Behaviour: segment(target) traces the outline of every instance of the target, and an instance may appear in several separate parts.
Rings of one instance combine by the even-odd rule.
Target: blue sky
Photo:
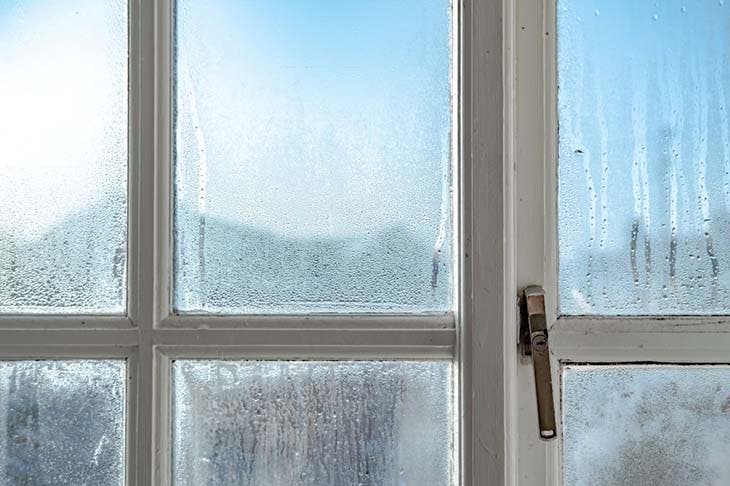
[[[218,295],[220,282],[238,279],[240,286],[262,276],[234,274],[212,268],[232,242],[216,240],[211,229],[206,236],[206,220],[224,221],[242,230],[281,237],[280,254],[263,244],[255,248],[251,260],[265,256],[278,262],[291,260],[289,268],[311,268],[307,278],[311,285],[334,285],[337,291],[315,296],[296,285],[295,275],[275,275],[272,293],[262,298],[278,312],[290,312],[294,304],[283,306],[278,291],[283,288],[292,302],[306,301],[305,310],[360,309],[441,310],[451,308],[451,251],[452,82],[451,7],[449,0],[298,1],[179,0],[177,13],[176,120],[176,166],[175,170],[177,221],[178,304],[184,309],[205,309],[208,295]],[[398,253],[398,266],[384,283],[376,268]],[[351,257],[333,260],[324,248],[333,240]],[[380,298],[376,289],[400,284],[411,287]],[[256,304],[232,296],[227,305],[240,309]],[[352,295],[345,290],[372,285]],[[257,266],[252,260],[242,271]]]
[[[0,226],[18,238],[37,239],[70,215],[106,197],[110,192],[117,193],[126,189],[127,157],[127,1],[74,0],[62,2],[50,0],[0,0],[0,170],[0,208]]]
[[[380,227],[404,225],[428,238],[436,239],[444,203],[443,190],[450,167],[451,94],[450,77],[450,6],[448,0],[381,0],[362,2],[281,0],[273,2],[217,0],[181,0],[178,5],[178,127],[178,178],[181,200],[196,206],[201,186],[205,192],[206,213],[294,236],[354,235]],[[185,131],[192,125],[201,127],[197,134]],[[206,152],[201,163],[201,144]]]
[[[560,228],[561,290],[563,309],[569,312],[668,313],[727,312],[730,283],[730,237],[727,218],[730,213],[730,130],[727,113],[730,82],[730,5],[720,0],[559,0],[559,8]]]
[[[126,0],[0,0],[0,209],[0,312],[122,313],[125,306],[128,148],[128,12]],[[94,285],[81,284],[85,278],[94,278]],[[86,239],[81,236],[90,233],[95,236]],[[93,219],[94,225],[81,222]]]

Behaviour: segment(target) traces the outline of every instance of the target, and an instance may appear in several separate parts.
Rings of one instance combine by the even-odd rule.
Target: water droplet
[[[658,14],[654,14],[653,17],[652,17],[654,21],[657,21],[659,19],[659,15]]]
[[[600,16],[600,10],[596,9],[598,10],[595,10],[594,14],[596,17]]]

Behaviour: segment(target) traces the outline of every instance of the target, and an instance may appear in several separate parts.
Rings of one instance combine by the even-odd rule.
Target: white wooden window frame
[[[503,116],[506,112],[504,81],[509,65],[504,63],[504,7],[501,0],[455,0],[458,12],[457,114],[458,149],[456,223],[458,230],[458,291],[456,311],[445,315],[331,315],[203,317],[174,315],[171,304],[171,189],[173,0],[129,0],[129,151],[128,308],[126,317],[79,315],[70,316],[0,315],[0,359],[39,359],[124,358],[127,362],[126,486],[170,486],[170,361],[177,358],[278,359],[414,359],[449,360],[457,365],[456,392],[459,398],[455,419],[459,435],[457,482],[462,485],[503,484],[508,474],[506,422],[508,364],[514,361],[513,337],[505,323],[514,321],[511,286],[511,204],[511,187],[506,166]]]
[[[515,47],[509,51],[510,99],[508,119],[514,120],[508,132],[508,153],[514,160],[512,177],[514,186],[515,261],[514,274],[516,289],[536,284],[545,287],[551,352],[556,419],[561,423],[560,390],[561,365],[572,363],[616,364],[627,363],[706,364],[730,363],[730,316],[645,316],[631,317],[563,316],[558,314],[557,196],[557,0],[506,0],[514,14],[507,30],[512,34],[506,43]],[[507,386],[518,398],[510,403],[507,422],[513,427],[507,432],[517,438],[508,447],[511,484],[522,486],[562,486],[561,438],[550,443],[538,439],[533,377],[529,362],[517,356],[515,360],[516,373],[507,377]]]

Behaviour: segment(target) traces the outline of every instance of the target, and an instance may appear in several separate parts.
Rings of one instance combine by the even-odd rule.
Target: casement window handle
[[[520,329],[520,339],[523,356],[531,356],[534,374],[539,428],[539,435],[542,440],[552,440],[557,436],[553,395],[552,379],[550,363],[549,341],[545,308],[545,292],[540,286],[530,286],[523,291],[522,307]]]

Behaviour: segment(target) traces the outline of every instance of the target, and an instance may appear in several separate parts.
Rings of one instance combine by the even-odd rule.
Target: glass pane
[[[451,363],[433,362],[260,362],[177,361],[173,367],[173,482],[175,486],[213,484],[217,486],[278,485],[364,485],[379,486],[392,485],[435,486],[452,484],[454,439],[452,416]]]
[[[716,0],[559,0],[559,193],[560,304],[563,314],[727,314],[730,310],[730,123],[728,116],[730,93],[730,3]]]
[[[175,147],[175,308],[180,312],[257,313],[411,311],[445,311],[452,307],[451,226],[451,6],[449,0],[300,1],[181,0],[177,1]]]
[[[649,485],[676,486],[717,486],[730,484],[730,465],[727,454],[727,446],[730,442],[730,366],[568,366],[563,372],[564,482],[565,486],[626,486]]]
[[[0,313],[123,313],[126,307],[127,95],[127,0],[71,0],[60,2],[52,0],[2,0],[0,6],[0,153]]]
[[[0,440],[0,486],[35,485],[74,486],[81,485],[124,485],[125,412],[125,362],[121,361],[0,361],[0,432],[4,436]]]

